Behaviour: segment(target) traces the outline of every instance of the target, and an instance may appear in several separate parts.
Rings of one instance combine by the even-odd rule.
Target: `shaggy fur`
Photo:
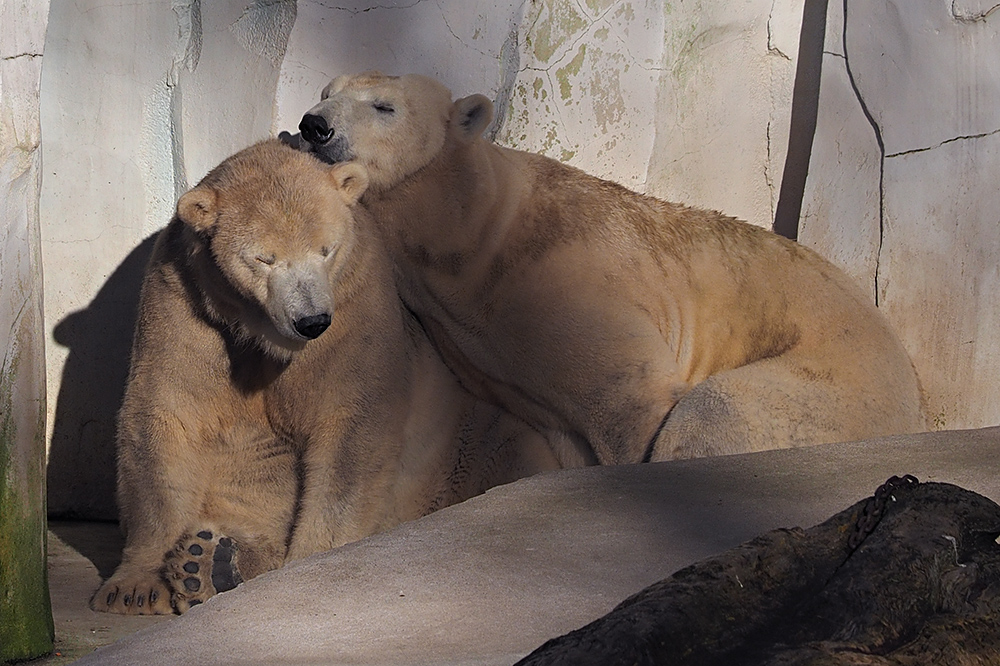
[[[544,439],[526,424],[469,395],[446,368],[397,296],[389,261],[357,200],[367,185],[364,169],[357,165],[328,166],[275,140],[246,149],[225,161],[178,201],[177,214],[159,237],[144,280],[129,380],[118,423],[118,501],[127,540],[122,564],[91,600],[93,609],[121,613],[180,613],[217,592],[291,560],[353,541],[503,483],[557,465]]]
[[[302,121],[300,147],[334,164],[351,159],[367,167],[372,185],[361,200],[374,216],[397,267],[403,300],[415,311],[442,356],[470,390],[520,416],[559,442],[562,461],[621,463],[735,453],[919,431],[925,428],[917,379],[908,356],[884,318],[844,273],[808,249],[736,219],[644,196],[545,157],[495,146],[480,136],[492,118],[492,104],[480,94],[454,101],[441,83],[419,76],[390,77],[371,72],[334,79]]]

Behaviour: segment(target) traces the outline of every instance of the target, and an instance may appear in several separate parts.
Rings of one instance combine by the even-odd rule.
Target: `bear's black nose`
[[[334,133],[332,129],[328,127],[326,120],[321,116],[310,114],[305,114],[302,119],[299,125],[299,129],[303,138],[309,143],[320,145],[327,143],[332,137]]]
[[[324,313],[322,314],[304,317],[294,322],[294,328],[299,334],[308,339],[315,339],[325,331],[329,326],[331,322],[331,315]]]

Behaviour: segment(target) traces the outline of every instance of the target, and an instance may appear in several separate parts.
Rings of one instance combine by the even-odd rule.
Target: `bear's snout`
[[[303,117],[299,125],[299,129],[303,138],[308,142],[315,145],[321,145],[329,142],[335,132],[329,127],[325,118],[321,116],[307,113]]]
[[[299,334],[308,339],[315,339],[325,331],[331,325],[331,316],[325,313],[300,318],[293,323],[295,329]]]

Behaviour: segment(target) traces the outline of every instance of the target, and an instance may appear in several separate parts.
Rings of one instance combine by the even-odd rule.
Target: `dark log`
[[[986,498],[951,484],[902,484],[883,493],[884,506],[873,521],[868,516],[876,502],[866,499],[812,528],[774,530],[722,554],[686,568],[628,598],[607,615],[582,628],[549,641],[519,662],[518,666],[567,665],[666,665],[745,666],[837,665],[962,666],[1000,664],[1000,506]],[[868,529],[856,530],[868,518]]]

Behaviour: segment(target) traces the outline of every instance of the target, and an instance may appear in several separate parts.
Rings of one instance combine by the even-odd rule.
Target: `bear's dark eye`
[[[373,107],[381,114],[393,114],[395,110],[392,104],[382,101],[377,101],[373,103]]]
[[[276,260],[275,255],[256,255],[255,260],[261,263],[270,266],[274,264]]]

